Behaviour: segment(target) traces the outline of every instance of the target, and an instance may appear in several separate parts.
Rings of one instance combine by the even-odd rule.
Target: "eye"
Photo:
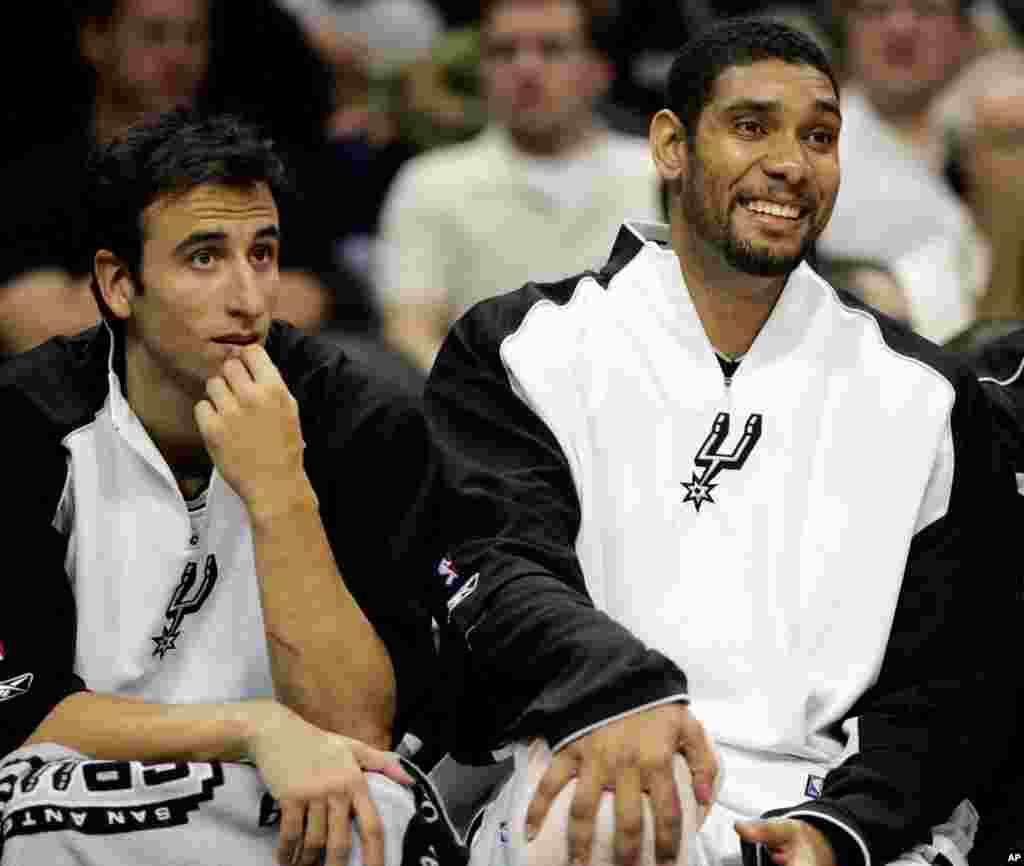
[[[209,250],[198,250],[189,255],[189,263],[200,268],[207,268],[213,265],[215,260],[215,254]]]
[[[809,133],[808,140],[814,145],[822,149],[828,149],[832,147],[837,139],[837,133],[830,129],[823,128],[816,129]]]
[[[755,137],[764,133],[765,129],[762,123],[754,119],[746,118],[735,121],[734,127],[737,132],[746,137]]]
[[[276,257],[276,247],[271,244],[260,244],[253,248],[251,255],[254,261],[261,264],[267,264],[273,262]]]

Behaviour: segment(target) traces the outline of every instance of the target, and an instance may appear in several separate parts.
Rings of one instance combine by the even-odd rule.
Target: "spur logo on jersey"
[[[741,437],[731,451],[722,451],[730,430],[730,415],[726,412],[719,412],[716,417],[711,429],[694,459],[694,464],[702,470],[699,475],[693,471],[691,482],[680,482],[686,493],[683,502],[691,502],[698,513],[703,503],[716,503],[711,493],[718,485],[713,481],[724,469],[737,470],[743,467],[762,434],[762,414],[749,414]]]
[[[165,614],[168,624],[164,626],[161,635],[152,637],[155,644],[153,655],[164,659],[167,652],[177,647],[175,642],[181,633],[181,628],[184,617],[199,610],[212,592],[218,576],[218,568],[214,553],[206,557],[202,580],[197,587],[198,566],[195,561],[187,563],[180,580],[173,593]]]

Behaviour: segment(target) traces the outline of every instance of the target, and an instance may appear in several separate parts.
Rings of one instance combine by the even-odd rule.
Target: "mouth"
[[[244,346],[259,342],[260,338],[258,334],[232,334],[214,338],[213,341],[220,344],[229,345]]]
[[[797,222],[805,216],[809,209],[805,206],[792,203],[785,203],[764,199],[756,198],[741,200],[740,204],[746,210],[757,215],[775,218],[793,223]]]

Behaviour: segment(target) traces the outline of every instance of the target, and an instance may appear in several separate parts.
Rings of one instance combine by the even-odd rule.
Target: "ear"
[[[90,15],[86,17],[79,28],[78,37],[78,45],[81,56],[86,62],[94,68],[101,65],[106,59],[109,53],[109,38],[110,22],[103,21],[97,16]]]
[[[126,320],[131,316],[132,303],[136,294],[136,289],[130,271],[118,257],[109,250],[101,249],[96,252],[94,259],[94,273],[101,296],[112,313],[119,319]]]
[[[685,129],[679,119],[671,110],[663,109],[656,113],[652,119],[649,132],[649,139],[652,155],[660,177],[667,182],[677,181],[684,177],[688,169],[689,147]]]

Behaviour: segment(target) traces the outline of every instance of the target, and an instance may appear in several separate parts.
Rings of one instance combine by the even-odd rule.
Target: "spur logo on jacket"
[[[701,471],[699,475],[694,470],[691,482],[681,482],[681,486],[687,491],[682,502],[691,502],[698,513],[703,503],[716,503],[711,492],[719,485],[713,481],[723,469],[737,470],[743,467],[761,436],[762,430],[762,414],[754,413],[749,415],[739,440],[730,452],[721,450],[730,432],[730,415],[726,412],[719,412],[713,422],[711,430],[695,456],[694,463]]]
[[[211,594],[218,577],[218,569],[215,554],[209,554],[206,559],[202,580],[198,587],[195,587],[198,575],[197,563],[193,561],[186,565],[181,578],[174,591],[165,613],[168,624],[164,626],[160,635],[151,638],[155,644],[153,655],[162,658],[171,650],[177,648],[175,641],[180,636],[182,622],[185,616],[197,612]]]

